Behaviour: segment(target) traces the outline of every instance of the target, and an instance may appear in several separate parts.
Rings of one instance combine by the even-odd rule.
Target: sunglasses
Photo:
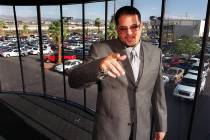
[[[139,25],[135,24],[133,25],[132,25],[129,27],[124,26],[120,26],[116,29],[120,32],[123,33],[128,31],[129,28],[131,30],[131,32],[135,32],[139,30],[140,28],[140,23]]]

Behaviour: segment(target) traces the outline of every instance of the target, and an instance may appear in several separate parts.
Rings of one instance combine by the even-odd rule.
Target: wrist
[[[104,67],[103,69],[101,62],[98,67],[98,74],[97,78],[100,80],[104,79],[108,74],[106,69],[105,71]]]

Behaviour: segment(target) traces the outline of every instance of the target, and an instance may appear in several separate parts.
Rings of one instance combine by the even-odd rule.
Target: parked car
[[[34,55],[39,55],[40,51],[38,47],[34,47],[30,49],[32,50],[28,53]]]
[[[200,59],[198,58],[193,58],[195,57],[191,58],[187,61],[191,64],[198,63],[200,63]]]
[[[2,52],[1,56],[2,55],[4,57],[18,56],[19,56],[19,53],[17,49],[12,49]]]
[[[79,43],[72,43],[65,48],[68,48],[74,50],[74,49],[83,48],[83,44]]]
[[[43,47],[43,54],[52,54],[53,52],[54,51],[50,48],[52,47]]]
[[[55,54],[48,55],[44,55],[43,59],[45,63],[46,62],[57,62],[58,58],[58,53],[53,53]],[[64,56],[64,60],[69,60],[76,59],[77,58],[75,54],[74,55],[74,51],[65,51],[64,54],[63,58]]]
[[[22,48],[21,51],[21,56],[25,56],[29,54],[28,53],[27,49]]]
[[[165,75],[169,77],[169,81],[176,82],[182,79],[184,74],[184,70],[180,68],[176,67],[171,67],[165,71],[164,74]]]
[[[69,60],[64,62],[64,67],[65,71],[73,68],[82,63],[82,61],[77,59],[73,60]],[[63,64],[60,64],[56,66],[55,67],[54,69],[59,72],[63,72]]]
[[[195,74],[193,75],[198,75],[199,67],[199,63],[194,63],[194,65],[193,63],[191,67],[188,71],[188,73]],[[203,74],[204,76],[208,76],[209,67],[209,63],[204,63]]]
[[[173,95],[183,98],[189,99],[192,100],[194,99],[195,92],[197,80],[197,75],[194,75],[189,73],[185,75],[180,83],[178,84],[174,90]],[[203,76],[201,80],[200,92],[204,90],[205,82],[206,82],[206,78]]]
[[[172,58],[170,62],[170,66],[173,67],[175,67],[183,61],[183,60],[177,57],[173,58]]]
[[[190,63],[185,61],[186,62],[182,62],[176,66],[176,67],[184,69],[184,73],[186,74],[191,67]]]
[[[171,58],[166,59],[165,57],[162,62],[163,64],[164,69],[167,70],[171,65],[170,64]]]
[[[159,45],[159,41],[155,39],[156,40],[153,40],[152,44],[155,45]]]
[[[165,75],[162,75],[162,77],[164,85],[167,85],[165,84],[169,82],[169,77]]]

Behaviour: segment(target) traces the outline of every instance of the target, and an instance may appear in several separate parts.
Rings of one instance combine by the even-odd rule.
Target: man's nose
[[[130,28],[127,29],[127,34],[130,35],[132,34],[132,32]]]

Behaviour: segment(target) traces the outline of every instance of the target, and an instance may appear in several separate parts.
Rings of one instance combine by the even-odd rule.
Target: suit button
[[[131,126],[132,124],[133,123],[128,123],[128,126]]]

